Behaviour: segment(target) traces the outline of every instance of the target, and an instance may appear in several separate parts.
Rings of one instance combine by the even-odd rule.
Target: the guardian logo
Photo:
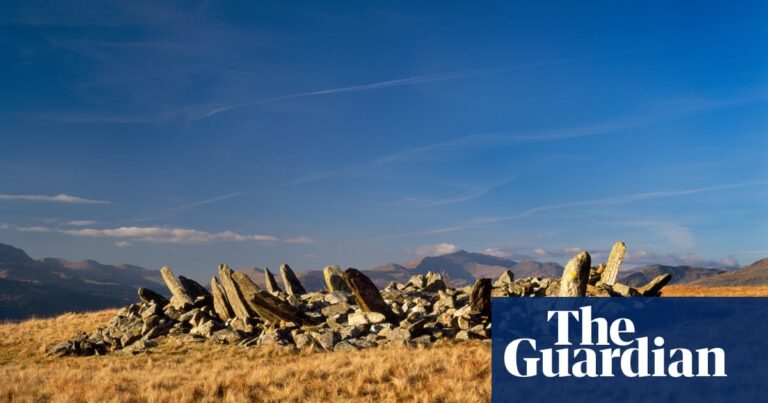
[[[725,369],[726,351],[719,347],[691,349],[665,346],[665,339],[658,335],[651,341],[648,336],[634,338],[635,324],[629,318],[619,318],[610,322],[602,317],[592,317],[592,306],[585,306],[575,310],[551,310],[546,313],[548,323],[557,327],[557,337],[554,346],[540,346],[534,338],[518,338],[508,343],[504,351],[504,365],[508,373],[515,377],[526,378],[542,375],[549,378],[561,377],[592,378],[622,375],[628,377],[670,377],[674,378],[713,377],[727,377]],[[580,327],[581,333],[580,340],[571,340],[571,326]]]

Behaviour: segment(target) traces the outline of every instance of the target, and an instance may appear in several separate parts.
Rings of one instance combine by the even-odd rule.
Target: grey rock
[[[291,268],[286,264],[282,264],[280,267],[280,271],[283,281],[286,292],[291,295],[299,296],[306,293],[305,289]]]

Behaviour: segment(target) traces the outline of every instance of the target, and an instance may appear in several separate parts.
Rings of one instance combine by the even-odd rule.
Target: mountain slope
[[[676,284],[689,283],[700,279],[719,275],[726,272],[725,270],[686,266],[670,266],[656,264],[639,267],[634,269],[623,276],[620,281],[625,284],[635,287],[642,286],[659,276],[665,274],[671,274],[672,278],[669,284]]]
[[[40,260],[31,259],[22,249],[0,243],[0,320],[25,318],[31,316],[48,316],[70,311],[79,311],[94,310],[125,305],[136,301],[136,287],[148,287],[163,293],[165,289],[161,282],[159,272],[130,265],[105,265],[92,260],[73,262],[62,259],[45,258]]]
[[[692,284],[704,286],[746,286],[768,284],[768,257],[757,261],[736,271],[730,271],[716,276],[710,277],[693,282]]]

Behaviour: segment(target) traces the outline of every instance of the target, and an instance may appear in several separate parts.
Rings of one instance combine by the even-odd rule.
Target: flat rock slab
[[[141,301],[147,304],[153,303],[158,306],[162,307],[166,306],[169,302],[169,300],[163,296],[149,289],[145,288],[138,288],[137,292]]]

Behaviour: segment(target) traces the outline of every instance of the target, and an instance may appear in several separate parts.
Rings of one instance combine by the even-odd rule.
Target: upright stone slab
[[[219,268],[219,276],[223,290],[224,290],[226,298],[230,305],[236,317],[242,319],[247,319],[253,316],[252,315],[237,287],[232,277],[234,272],[226,265],[222,264]]]
[[[325,281],[329,292],[341,291],[346,292],[350,292],[350,289],[348,287],[344,278],[344,274],[339,265],[333,265],[331,266],[326,266],[323,271]]]
[[[491,312],[491,299],[492,283],[490,279],[482,278],[477,280],[470,291],[469,302],[472,311],[478,312],[485,316],[489,316]]]
[[[652,280],[646,285],[637,290],[643,296],[656,296],[660,295],[661,289],[672,279],[672,275],[668,273],[658,276]]]
[[[172,295],[170,302],[175,308],[181,309],[189,305],[193,305],[194,301],[188,293],[182,284],[173,274],[167,266],[163,266],[161,269],[161,275],[167,287]]]
[[[568,262],[564,269],[560,284],[560,297],[576,297],[585,296],[591,267],[591,257],[586,251],[582,251]]]
[[[137,292],[141,301],[147,304],[153,303],[162,308],[168,304],[169,300],[163,296],[151,290],[144,288],[138,288]]]
[[[211,277],[211,289],[212,293],[214,310],[221,320],[226,322],[226,321],[235,317],[235,315],[227,299],[225,291],[215,276]]]
[[[306,291],[299,280],[296,276],[292,269],[286,264],[281,264],[280,270],[286,292],[290,295],[301,296],[302,294],[306,294]]]
[[[349,268],[344,273],[345,280],[349,288],[354,295],[360,308],[365,312],[377,312],[385,315],[388,319],[392,319],[394,316],[373,282],[361,272],[354,268]]]
[[[233,273],[233,279],[235,283],[249,307],[253,311],[261,318],[274,324],[284,321],[293,322],[301,325],[307,317],[299,312],[295,307],[265,291],[260,290],[256,284],[244,273],[238,272]]]
[[[620,268],[626,251],[625,242],[617,241],[613,246],[610,252],[606,266],[601,275],[601,282],[608,285],[612,285],[617,281]]]
[[[269,293],[274,294],[282,291],[278,285],[274,277],[268,268],[269,267],[265,267],[264,271],[265,275],[265,285],[266,289]]]

